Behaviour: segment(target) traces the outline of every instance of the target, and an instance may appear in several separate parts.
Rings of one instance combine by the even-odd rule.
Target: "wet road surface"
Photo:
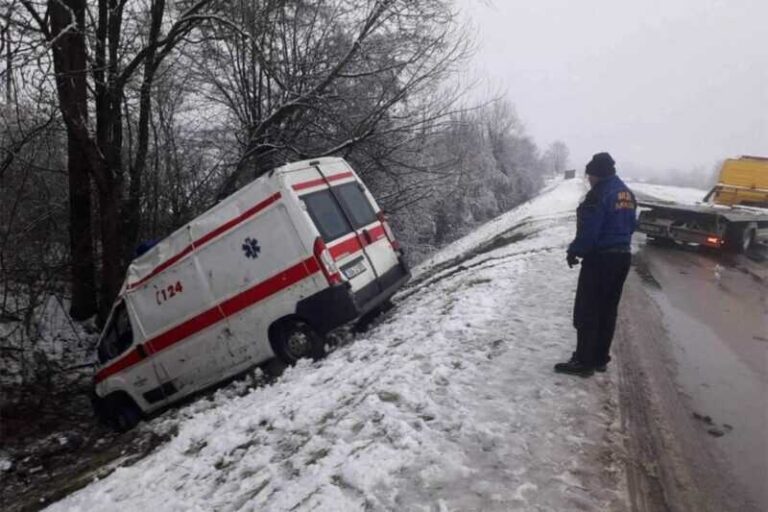
[[[720,473],[738,484],[730,492],[740,492],[760,510],[768,510],[768,366],[768,263],[758,255],[754,260],[743,256],[706,252],[690,247],[648,245],[640,234],[638,251],[635,257],[635,268],[645,291],[661,313],[665,336],[654,341],[662,344],[669,364],[657,364],[657,370],[669,373],[692,424],[700,430],[700,449],[708,451],[707,461],[718,466],[712,473]]]

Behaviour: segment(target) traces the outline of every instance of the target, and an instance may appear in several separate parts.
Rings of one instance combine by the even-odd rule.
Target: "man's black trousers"
[[[582,259],[574,308],[574,326],[577,330],[577,348],[574,359],[587,366],[606,365],[610,361],[609,352],[615,329],[618,308],[624,283],[630,267],[631,257],[630,252],[607,252],[591,254]]]

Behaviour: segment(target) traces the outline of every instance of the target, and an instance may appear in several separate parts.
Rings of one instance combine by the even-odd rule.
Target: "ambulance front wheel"
[[[276,324],[270,331],[270,338],[276,355],[286,364],[293,365],[300,359],[305,358],[319,359],[325,355],[325,340],[308,324],[299,320],[292,320]]]
[[[109,427],[119,432],[127,432],[136,426],[141,421],[141,411],[131,398],[126,395],[120,394],[114,394],[105,398],[98,409],[99,415]]]

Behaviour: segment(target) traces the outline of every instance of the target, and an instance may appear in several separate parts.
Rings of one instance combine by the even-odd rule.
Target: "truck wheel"
[[[734,252],[739,253],[747,253],[753,245],[756,234],[756,226],[749,224],[745,226],[733,226],[726,240],[728,248]]]
[[[742,237],[741,244],[741,252],[744,253],[748,252],[753,245],[756,234],[756,228],[749,227],[744,230]]]
[[[279,324],[272,329],[271,336],[274,351],[283,362],[290,365],[295,364],[299,359],[306,358],[319,359],[325,355],[325,340],[310,327],[307,323],[300,321],[293,321]]]
[[[652,245],[667,247],[670,247],[676,245],[673,239],[665,237],[651,236],[647,236],[647,242]]]

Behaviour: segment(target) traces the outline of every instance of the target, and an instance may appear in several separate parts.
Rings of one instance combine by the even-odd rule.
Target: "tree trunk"
[[[146,163],[149,144],[149,124],[151,116],[151,94],[155,73],[157,69],[156,52],[152,49],[145,59],[143,80],[140,91],[138,134],[136,157],[129,170],[130,180],[128,195],[123,214],[125,247],[124,251],[126,261],[130,261],[138,241],[139,234],[141,227],[141,201],[143,176],[146,168]],[[152,48],[157,42],[160,32],[165,6],[165,0],[156,0],[152,3],[151,14],[151,22],[148,43]]]
[[[72,288],[72,299],[70,309],[70,316],[75,320],[84,320],[97,313],[94,255],[91,211],[91,193],[90,180],[87,170],[87,163],[80,146],[73,136],[68,134],[69,209],[69,230]]]
[[[83,134],[87,134],[88,128],[86,65],[86,48],[84,34],[85,0],[63,0],[50,3],[51,36],[55,38],[53,52],[57,91],[60,107],[67,129],[68,152],[71,274],[72,282],[72,304],[70,312],[75,319],[84,319],[93,315],[97,309],[95,291],[95,268],[91,224],[90,181],[90,165],[84,147]],[[68,28],[73,22],[77,30]]]
[[[116,187],[110,186],[101,189],[99,193],[101,244],[101,285],[99,297],[99,315],[102,322],[106,320],[114,300],[120,289],[123,277],[122,250],[122,241],[120,231],[120,202]]]

